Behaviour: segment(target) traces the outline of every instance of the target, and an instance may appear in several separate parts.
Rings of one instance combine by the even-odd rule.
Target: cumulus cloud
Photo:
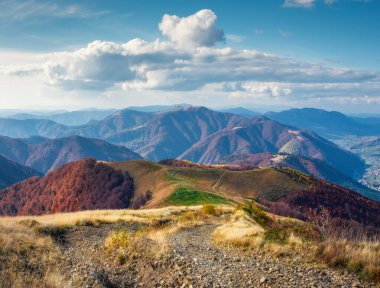
[[[223,30],[215,28],[215,23],[217,18],[214,12],[208,9],[204,9],[190,16],[181,18],[175,15],[169,15],[167,14],[163,16],[161,23],[159,23],[159,28],[163,35],[167,36],[172,41],[184,47],[212,46],[221,41],[224,41],[224,34]]]
[[[39,66],[35,64],[23,67],[0,67],[0,73],[20,75],[42,71],[42,75],[49,86],[62,88],[65,90],[130,91],[134,93],[141,91],[160,91],[160,95],[187,93],[194,93],[208,95],[215,93],[235,98],[286,99],[333,99],[365,96],[369,99],[380,99],[380,77],[376,72],[330,67],[320,64],[299,61],[254,50],[241,50],[228,47],[211,47],[218,38],[214,35],[215,14],[211,11],[204,10],[186,18],[172,18],[175,23],[163,28],[169,35],[170,41],[157,40],[149,42],[139,39],[135,39],[122,43],[95,41],[76,51],[48,54],[43,59],[44,64]],[[202,27],[190,31],[178,29],[178,25],[186,27]],[[209,21],[204,20],[204,14],[208,15]],[[201,35],[196,38],[195,30]],[[165,15],[162,24],[166,22]],[[206,40],[208,34],[211,40]]]
[[[174,43],[157,40],[153,42],[147,42],[139,39],[135,39],[123,44],[108,42],[96,41],[91,43],[86,47],[73,52],[57,53],[43,66],[48,84],[61,86],[67,89],[105,89],[116,85],[128,90],[144,90],[148,89],[181,91],[188,90],[196,90],[209,83],[241,81],[249,81],[303,83],[336,83],[369,81],[377,77],[375,73],[345,69],[325,67],[321,65],[302,62],[253,50],[236,50],[228,47],[224,48],[198,47],[190,51],[179,46]]]

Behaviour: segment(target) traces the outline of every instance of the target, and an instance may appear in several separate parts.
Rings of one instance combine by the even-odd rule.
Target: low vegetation
[[[331,216],[328,209],[323,208],[319,211],[311,210],[306,217],[306,222],[301,221],[268,213],[258,206],[256,204],[237,207],[234,215],[229,222],[218,227],[213,234],[214,240],[218,244],[247,249],[251,251],[266,251],[280,257],[296,257],[301,254],[305,262],[314,263],[320,263],[335,268],[345,269],[351,273],[355,273],[364,280],[375,280],[380,286],[380,240],[377,231],[354,222],[349,223]]]
[[[166,201],[168,205],[185,206],[190,206],[206,204],[230,204],[230,202],[224,198],[217,195],[205,192],[200,191],[192,188],[182,187],[174,191],[171,195]]]

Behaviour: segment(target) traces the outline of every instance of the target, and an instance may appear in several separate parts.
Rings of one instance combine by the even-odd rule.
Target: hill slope
[[[267,168],[256,168],[248,170],[238,171],[211,166],[185,167],[179,167],[177,162],[175,167],[141,160],[122,162],[103,163],[97,162],[93,159],[86,159],[63,166],[42,178],[31,178],[0,191],[0,214],[5,215],[39,214],[83,210],[132,207],[139,208],[151,208],[171,205],[188,206],[209,203],[213,204],[246,203],[253,200],[268,203],[284,203],[294,209],[303,213],[309,208],[320,207],[328,208],[332,216],[380,227],[380,203],[368,199],[352,191],[321,180],[316,180],[311,177],[291,169]]]
[[[227,156],[242,154],[253,154],[265,152],[274,153],[280,152],[297,155],[320,160],[329,164],[344,174],[352,177],[362,174],[364,170],[364,164],[359,157],[351,153],[340,148],[335,144],[311,132],[303,130],[297,130],[292,127],[283,125],[275,121],[267,119],[266,117],[258,117],[252,120],[250,124],[244,127],[236,127],[223,129],[198,142],[180,156],[179,158],[195,162],[210,164],[211,163],[217,163]]]
[[[77,162],[68,164],[50,173],[42,178],[35,177],[31,178],[0,191],[0,215],[27,215],[32,214],[36,215],[41,214],[63,212],[112,208],[117,209],[129,207],[130,201],[133,195],[133,181],[127,173],[117,172],[109,166],[98,162],[93,159],[84,159]]]
[[[128,160],[143,159],[139,155],[124,147],[114,145],[102,140],[86,138],[78,136],[55,139],[51,139],[41,144],[31,146],[29,156],[25,164],[26,165],[34,168],[40,171],[45,172],[55,169],[67,163],[89,157],[104,161],[124,161]]]
[[[243,154],[228,156],[220,161],[221,164],[240,165],[249,165],[263,167],[286,167],[294,169],[313,176],[320,179],[345,187],[369,198],[380,202],[380,193],[365,186],[340,172],[329,164],[317,159],[313,159],[301,156],[286,154],[259,153],[257,154]]]
[[[43,175],[39,172],[29,167],[26,167],[8,159],[2,156],[0,156],[0,189],[10,186],[13,184],[34,176],[41,176]]]
[[[170,205],[189,205],[188,195],[192,195],[193,204],[202,204],[197,199],[202,199],[219,204],[222,200],[213,196],[221,197],[227,201],[243,202],[262,199],[266,201],[287,203],[295,209],[305,212],[309,208],[326,206],[333,216],[340,217],[347,220],[354,220],[360,223],[375,223],[380,228],[380,204],[348,189],[320,180],[316,180],[311,177],[294,170],[274,168],[259,168],[242,171],[235,171],[220,169],[216,166],[210,166],[187,168],[188,163],[184,162],[184,167],[179,167],[177,162],[174,167],[146,161],[127,161],[129,162],[109,163],[114,169],[128,172],[134,180],[135,188],[135,199],[150,190],[152,197],[143,207],[148,208]],[[301,203],[298,208],[297,203]]]
[[[18,139],[0,136],[0,154],[14,161],[33,168],[44,173],[61,166],[69,162],[75,161],[83,158],[90,157],[105,161],[123,161],[137,159],[143,159],[139,155],[124,147],[114,145],[102,140],[88,138],[77,136],[66,137],[66,138],[51,139],[36,137],[24,139]]]

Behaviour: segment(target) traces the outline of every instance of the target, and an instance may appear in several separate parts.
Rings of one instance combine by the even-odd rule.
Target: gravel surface
[[[295,259],[289,263],[282,259],[275,258],[267,254],[261,253],[256,253],[248,255],[236,249],[228,250],[214,245],[209,237],[218,225],[214,223],[207,223],[201,226],[183,229],[169,237],[170,252],[158,260],[149,260],[141,258],[134,259],[123,265],[116,263],[105,254],[103,248],[104,239],[115,229],[128,229],[132,231],[137,229],[137,224],[119,224],[106,224],[99,227],[79,227],[69,232],[61,248],[67,261],[66,267],[62,267],[67,279],[69,279],[69,287],[279,287],[283,288],[290,287],[375,287],[374,284],[361,282],[352,275],[340,271],[329,269],[317,269],[306,265]]]

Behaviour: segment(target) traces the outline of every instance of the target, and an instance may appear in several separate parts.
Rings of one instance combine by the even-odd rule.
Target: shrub
[[[37,232],[42,235],[49,236],[55,241],[61,243],[65,242],[65,237],[67,233],[70,228],[69,226],[60,226],[53,225],[55,226],[38,226],[37,228]]]
[[[144,193],[137,196],[132,202],[130,208],[133,209],[138,209],[145,205],[149,200],[151,200],[153,193],[149,190]]]
[[[253,204],[248,206],[247,206],[243,209],[247,212],[248,212],[255,221],[262,226],[264,226],[269,225],[272,221],[263,210],[256,205],[257,204]]]
[[[215,216],[217,214],[216,209],[216,207],[214,205],[210,204],[204,204],[201,211],[203,213],[201,214]]]
[[[286,244],[289,237],[289,232],[285,229],[281,227],[277,226],[272,226],[267,229],[264,234],[264,239],[267,241],[272,242],[283,245]]]

